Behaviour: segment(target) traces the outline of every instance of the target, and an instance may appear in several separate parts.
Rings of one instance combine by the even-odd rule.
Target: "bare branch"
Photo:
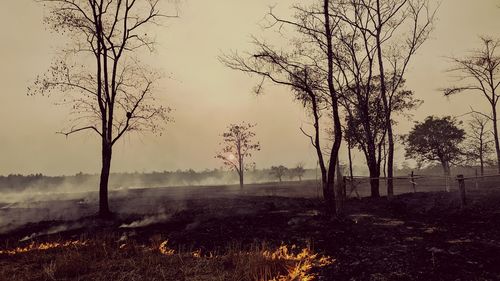
[[[70,131],[64,132],[57,132],[57,134],[62,134],[66,136],[67,137],[72,134],[83,131],[88,130],[92,130],[101,136],[102,136],[102,134],[96,127],[92,126],[86,126],[88,127],[84,127],[75,129],[71,129]]]

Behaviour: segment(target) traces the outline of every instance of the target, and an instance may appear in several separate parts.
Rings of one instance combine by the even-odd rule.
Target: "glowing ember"
[[[201,256],[201,250],[197,250],[197,251],[192,252],[192,256],[196,258],[200,258]]]
[[[77,240],[73,241],[69,241],[58,243],[60,242],[46,242],[38,244],[34,242],[25,247],[18,247],[14,249],[6,250],[0,250],[0,254],[14,255],[27,252],[41,250],[47,250],[59,248],[74,247],[82,246],[86,246],[88,245],[87,241],[82,241]]]
[[[168,239],[160,244],[159,249],[160,253],[164,254],[165,255],[173,255],[175,250],[168,248]]]

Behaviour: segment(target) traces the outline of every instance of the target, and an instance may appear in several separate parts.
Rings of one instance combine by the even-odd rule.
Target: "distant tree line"
[[[162,171],[146,173],[132,172],[134,173],[110,173],[110,189],[131,188],[141,188],[174,186],[212,185],[233,184],[239,184],[239,179],[238,175],[230,171],[219,169],[210,169],[199,171],[188,169],[189,170],[166,171]],[[26,190],[69,192],[94,191],[96,186],[99,182],[99,175],[93,174],[78,173],[74,175],[60,176],[47,176],[39,173],[27,175],[13,174],[5,176],[0,176],[0,192],[18,192]],[[277,181],[276,177],[271,174],[272,169],[252,169],[247,172],[247,182],[251,183],[268,182],[272,182]],[[293,172],[296,168],[291,168],[286,176],[286,180],[293,180],[316,179],[316,170],[312,169],[302,169],[298,175]]]

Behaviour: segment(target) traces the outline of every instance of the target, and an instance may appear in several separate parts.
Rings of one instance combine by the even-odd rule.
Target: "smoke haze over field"
[[[174,108],[173,116],[175,120],[161,137],[147,135],[132,135],[120,141],[114,152],[112,170],[116,172],[215,168],[221,165],[214,156],[222,132],[227,124],[242,121],[257,122],[256,133],[263,150],[255,155],[254,160],[259,168],[280,164],[291,166],[303,161],[308,168],[314,168],[316,163],[314,151],[299,129],[300,125],[307,125],[307,119],[300,105],[293,102],[288,88],[267,86],[265,96],[255,97],[250,90],[260,80],[229,70],[218,62],[217,56],[228,50],[250,50],[250,34],[260,34],[259,23],[271,5],[277,4],[274,12],[288,17],[290,0],[276,2],[267,0],[249,1],[219,0],[215,1],[190,0],[181,2],[179,8],[180,19],[170,19],[166,26],[155,30],[159,45],[152,61],[173,79],[165,79],[162,85],[162,102]],[[54,133],[68,126],[67,119],[68,108],[53,105],[56,100],[44,97],[26,97],[26,88],[38,75],[46,71],[57,50],[64,42],[61,37],[47,31],[42,24],[43,6],[31,0],[4,1],[0,13],[0,29],[3,37],[0,49],[0,60],[3,66],[0,70],[1,101],[0,122],[3,132],[0,141],[0,174],[21,173],[42,173],[51,175],[74,174],[78,172],[98,173],[100,166],[98,137],[85,133],[67,138]],[[444,71],[449,65],[444,56],[461,55],[478,45],[478,35],[500,36],[500,11],[496,0],[444,0],[438,14],[439,20],[430,40],[418,51],[407,77],[407,87],[415,91],[417,97],[425,102],[415,114],[415,120],[421,120],[428,115],[459,115],[468,111],[470,102],[478,100],[472,95],[464,95],[445,99],[437,89],[451,84]],[[406,133],[412,124],[410,120],[400,120],[396,133]],[[396,147],[396,162],[402,162],[402,147]],[[261,37],[276,39],[278,34],[266,33]],[[359,165],[364,158],[358,154],[355,159]],[[486,105],[481,102],[476,109]]]
[[[1,202],[15,202],[30,201],[30,198],[37,198],[39,201],[45,193],[69,193],[73,194],[72,197],[80,198],[81,194],[95,190],[99,182],[99,174],[78,174],[71,176],[58,176],[54,177],[46,176],[40,174],[27,176],[19,175],[0,176],[0,194],[2,194]],[[145,173],[116,173],[110,175],[109,189],[114,190],[118,190],[136,188],[172,187],[191,186],[233,185],[238,183],[238,177],[235,172],[218,170],[207,170],[199,172],[192,170],[179,171],[172,172],[166,171],[161,172]],[[257,183],[276,182],[277,179],[268,168],[263,170],[253,170],[246,173],[246,183]],[[306,180],[311,179],[318,179],[318,171],[310,169],[303,172],[302,179]],[[282,178],[285,180],[299,180],[296,176],[289,173]],[[20,200],[15,198],[23,198]]]

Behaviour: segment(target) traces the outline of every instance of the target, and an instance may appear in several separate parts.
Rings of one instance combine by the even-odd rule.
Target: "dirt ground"
[[[79,213],[82,217],[29,223],[0,234],[0,249],[7,249],[37,241],[47,241],[95,237],[112,234],[124,241],[147,244],[155,237],[166,238],[173,249],[192,251],[199,250],[203,253],[221,252],[230,244],[244,248],[248,245],[265,242],[270,245],[295,245],[312,248],[316,252],[332,257],[336,262],[319,270],[317,280],[500,280],[500,189],[469,190],[467,194],[468,204],[464,209],[460,207],[457,192],[435,192],[402,194],[389,201],[384,197],[376,199],[365,198],[346,201],[344,216],[333,220],[323,215],[323,203],[316,198],[316,187],[308,184],[273,186],[265,185],[255,188],[253,192],[240,193],[232,187],[222,188],[213,187],[190,195],[161,195],[160,191],[137,190],[112,197],[112,207],[122,206],[114,220],[102,221],[86,215],[96,206],[91,201],[82,203],[82,199],[65,201],[62,205],[74,204],[84,211]],[[16,263],[17,259],[0,254],[0,266],[10,266]],[[15,214],[16,208],[12,205],[10,212],[4,207],[2,215]],[[283,190],[289,190],[292,196],[283,197]],[[43,208],[53,204],[57,201],[47,201]],[[302,188],[310,190],[302,194],[299,192]]]

